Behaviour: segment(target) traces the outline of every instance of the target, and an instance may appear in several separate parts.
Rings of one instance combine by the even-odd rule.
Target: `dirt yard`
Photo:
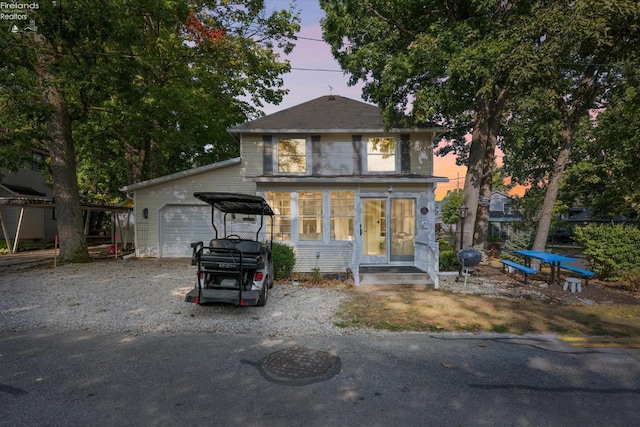
[[[300,276],[295,279],[308,286],[346,287],[353,297],[349,302],[343,303],[339,316],[342,326],[363,326],[392,331],[456,331],[514,333],[554,333],[563,335],[588,335],[632,337],[640,337],[640,294],[622,284],[606,283],[592,279],[586,286],[583,279],[582,292],[571,293],[562,289],[562,284],[549,285],[544,281],[551,278],[543,271],[540,276],[530,277],[525,286],[522,274],[507,275],[499,268],[481,264],[466,280],[455,275],[441,275],[438,291],[432,287],[420,288],[383,286],[353,287],[347,283],[335,280],[324,280],[320,283],[314,282],[308,277]]]

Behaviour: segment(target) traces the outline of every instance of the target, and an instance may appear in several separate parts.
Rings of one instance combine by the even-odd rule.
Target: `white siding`
[[[295,248],[296,256],[296,265],[294,270],[298,272],[311,272],[314,268],[318,267],[321,273],[334,273],[345,272],[349,265],[349,243],[342,243],[307,245],[299,245]]]
[[[244,168],[244,176],[251,177],[259,176],[263,175],[263,171],[264,149],[263,145],[262,134],[246,134],[242,136],[241,152],[242,162]]]
[[[171,233],[175,225],[163,224],[162,215],[165,206],[176,206],[180,205],[193,206],[202,203],[193,196],[193,192],[236,192],[248,194],[255,194],[255,183],[244,181],[242,177],[242,165],[235,165],[227,167],[209,171],[136,190],[134,197],[136,224],[136,252],[139,257],[154,257],[163,256],[160,245],[163,225],[168,226]],[[148,218],[144,218],[143,211],[148,208]],[[169,254],[174,254],[173,249],[167,248]],[[201,240],[209,240],[213,237],[212,233],[208,238]],[[168,241],[176,241],[173,237]]]

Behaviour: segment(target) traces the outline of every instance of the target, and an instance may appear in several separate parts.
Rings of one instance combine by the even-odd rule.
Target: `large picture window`
[[[323,201],[322,192],[306,191],[308,192],[300,192],[298,201],[299,211],[298,220],[299,218],[299,240],[303,240],[308,241],[313,240],[317,241],[322,240],[322,207]]]
[[[343,190],[343,191],[330,191],[331,215],[331,240],[353,240],[354,236],[354,220],[355,214],[354,191]]]
[[[394,138],[388,137],[380,137],[376,138],[368,138],[366,146],[367,153],[367,172],[392,172],[396,171],[396,158],[395,151],[396,151]]]
[[[278,172],[283,173],[301,173],[306,172],[306,139],[280,139],[278,143]]]
[[[279,241],[291,241],[291,196],[289,192],[267,192],[267,202],[271,207],[275,214],[271,222],[271,226],[273,229],[274,240]]]

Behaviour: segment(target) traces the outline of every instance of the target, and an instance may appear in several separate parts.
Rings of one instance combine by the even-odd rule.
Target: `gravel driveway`
[[[221,305],[200,306],[184,302],[184,295],[194,286],[196,268],[190,265],[189,260],[139,259],[126,261],[104,260],[86,264],[63,265],[56,268],[39,267],[21,271],[2,272],[0,278],[0,331],[23,331],[36,329],[83,330],[94,332],[164,333],[197,332],[244,334],[263,336],[331,336],[351,334],[355,331],[334,326],[336,312],[341,302],[351,296],[340,290],[299,287],[295,284],[276,284],[270,291],[268,303],[265,307],[240,307]]]

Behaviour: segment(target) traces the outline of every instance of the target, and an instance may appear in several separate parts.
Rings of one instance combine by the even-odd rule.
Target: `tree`
[[[435,122],[451,129],[441,137],[450,142],[442,153],[457,152],[460,162],[467,165],[463,201],[470,211],[464,223],[470,231],[476,228],[477,243],[482,244],[488,229],[488,208],[478,210],[479,200],[490,196],[494,155],[503,111],[515,70],[522,58],[516,56],[513,41],[518,39],[515,27],[527,17],[532,1],[429,1],[407,0],[392,2],[381,0],[360,1],[352,0],[321,0],[320,5],[327,13],[322,23],[324,39],[332,46],[332,52],[344,70],[350,74],[350,83],[364,81],[363,97],[383,107],[387,126],[394,125],[410,106],[409,124]],[[465,236],[464,246],[469,246],[471,237]],[[465,140],[468,133],[472,133],[470,144]]]
[[[88,257],[82,226],[76,167],[76,149],[79,156],[80,174],[84,188],[103,198],[114,198],[118,187],[140,179],[147,179],[236,154],[223,129],[260,113],[249,104],[260,106],[262,101],[279,102],[283,94],[281,74],[289,70],[289,63],[280,61],[276,48],[289,52],[297,28],[297,16],[291,11],[278,11],[266,15],[263,0],[251,0],[244,2],[212,1],[198,2],[142,0],[91,2],[86,0],[66,0],[62,2],[44,2],[32,13],[37,26],[37,32],[0,33],[0,116],[6,124],[0,137],[1,165],[16,168],[33,146],[42,145],[49,151],[63,261],[87,261]]]
[[[504,147],[509,154],[516,153],[520,147],[520,154],[531,153],[522,157],[522,163],[515,167],[512,159],[511,167],[517,178],[537,176],[533,184],[542,186],[547,189],[539,216],[534,249],[544,250],[552,220],[554,208],[564,173],[570,161],[578,130],[591,111],[606,107],[613,88],[622,83],[623,71],[616,65],[635,61],[640,50],[640,24],[637,19],[640,9],[638,2],[630,0],[614,0],[602,3],[591,0],[581,0],[566,2],[542,2],[533,10],[530,23],[522,28],[522,35],[530,40],[532,63],[536,65],[536,70],[526,82],[513,105],[508,119],[518,131],[513,135],[505,134]],[[533,143],[546,135],[550,138],[540,144]],[[520,144],[512,143],[519,138]]]
[[[462,197],[463,189],[454,189],[456,190],[449,191],[442,201],[441,209],[442,213],[442,219],[444,223],[449,225],[456,224],[460,220],[459,215],[459,209],[462,204]]]
[[[636,75],[630,74],[630,78],[625,78],[624,83],[612,89],[613,94],[605,110],[601,112],[589,122],[595,124],[587,129],[588,133],[577,140],[572,163],[568,169],[562,188],[563,199],[572,204],[578,203],[593,208],[595,216],[610,217],[621,215],[636,219],[640,217],[640,190],[637,184],[640,180],[640,152],[637,138],[640,133],[640,86]]]

